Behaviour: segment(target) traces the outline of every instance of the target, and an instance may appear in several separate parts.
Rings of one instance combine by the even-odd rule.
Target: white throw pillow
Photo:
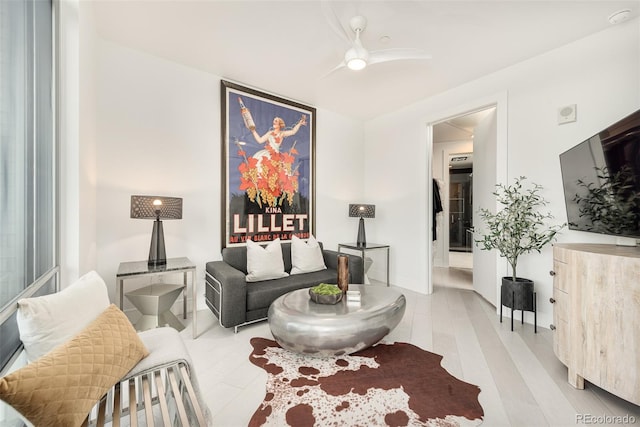
[[[106,284],[96,271],[91,271],[80,278],[75,282],[58,293],[37,297],[22,299],[18,301],[17,321],[20,334],[28,361],[32,362],[49,351],[72,338],[80,332],[91,322],[104,312],[110,304]]]
[[[246,241],[247,245],[247,269],[248,273],[246,277],[246,282],[253,282],[281,278],[290,275],[284,271],[284,265],[281,246],[279,238],[269,243],[265,248],[249,239]]]
[[[291,252],[292,266],[291,273],[292,275],[319,271],[327,268],[324,262],[322,251],[316,239],[312,236],[306,242],[293,235],[291,241]]]

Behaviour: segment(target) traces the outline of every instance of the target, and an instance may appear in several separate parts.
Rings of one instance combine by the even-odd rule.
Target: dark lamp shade
[[[151,196],[131,195],[130,217],[137,219],[154,219],[148,262],[149,267],[161,267],[166,265],[166,252],[164,238],[162,219],[182,219],[182,198],[159,196]]]
[[[375,218],[375,205],[369,204],[349,204],[349,217],[371,218]]]
[[[159,196],[132,195],[131,198],[130,217],[140,219],[155,219],[159,216],[160,219],[182,219],[182,198]]]

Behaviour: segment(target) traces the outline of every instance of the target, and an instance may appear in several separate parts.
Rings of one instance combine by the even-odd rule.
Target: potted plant
[[[335,304],[341,301],[343,296],[343,292],[337,285],[333,284],[322,283],[309,289],[309,294],[312,301],[319,304]]]
[[[541,208],[545,206],[548,202],[539,194],[543,187],[534,183],[530,186],[523,185],[526,178],[522,176],[515,180],[513,185],[497,184],[494,194],[497,201],[504,207],[495,213],[483,208],[479,210],[486,229],[480,232],[480,238],[474,241],[484,250],[498,250],[501,257],[506,258],[511,268],[511,276],[503,277],[501,289],[501,304],[516,310],[534,311],[534,282],[528,279],[517,277],[518,256],[534,251],[540,252],[543,247],[554,240],[557,232],[566,225],[548,225],[546,221],[554,217],[549,213],[541,212]]]

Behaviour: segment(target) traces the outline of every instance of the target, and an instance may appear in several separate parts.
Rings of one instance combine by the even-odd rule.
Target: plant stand
[[[500,321],[502,324],[502,317],[503,305],[511,309],[511,331],[513,331],[514,310],[521,310],[521,323],[524,324],[524,311],[534,312],[534,333],[537,333],[537,296],[534,290],[534,282],[528,279],[518,278],[514,282],[511,277],[502,277],[500,305]]]

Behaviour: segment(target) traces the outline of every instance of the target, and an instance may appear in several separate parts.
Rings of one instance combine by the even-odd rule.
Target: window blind
[[[56,167],[53,5],[51,1],[25,0],[21,1],[0,1],[0,308],[0,366],[4,366],[20,346],[15,314],[17,300],[22,297],[54,292],[57,288],[56,215]]]

